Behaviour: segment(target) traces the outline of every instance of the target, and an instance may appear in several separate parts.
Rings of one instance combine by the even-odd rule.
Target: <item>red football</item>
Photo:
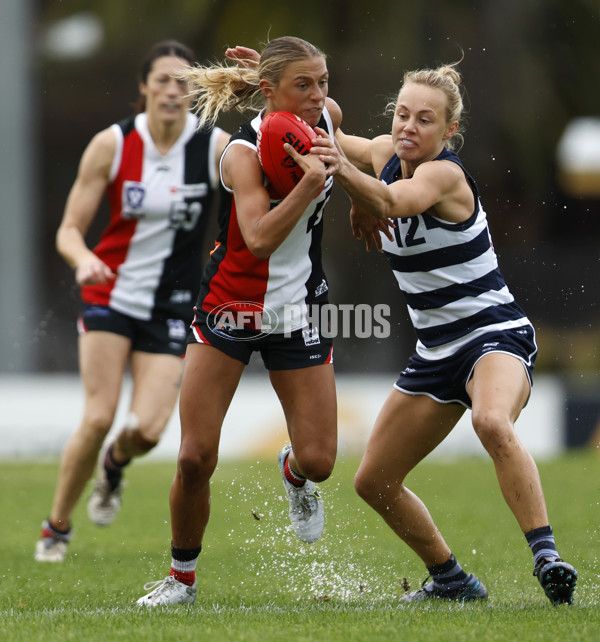
[[[283,111],[276,111],[268,114],[263,118],[257,137],[257,146],[258,156],[265,174],[272,189],[269,190],[273,198],[284,198],[302,178],[303,172],[297,164],[283,149],[283,144],[288,143],[294,147],[298,153],[303,155],[308,153],[311,147],[311,142],[316,136],[315,132],[304,120],[292,113]]]

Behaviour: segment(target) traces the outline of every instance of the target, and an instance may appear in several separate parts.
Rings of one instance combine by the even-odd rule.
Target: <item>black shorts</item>
[[[201,311],[197,311],[187,339],[188,343],[198,343],[210,345],[247,365],[253,352],[260,352],[265,367],[269,370],[284,370],[297,369],[330,363],[333,363],[333,339],[322,337],[317,328],[296,330],[288,335],[277,333],[269,334],[252,330],[237,330],[227,335],[215,332],[207,323],[206,315]]]
[[[104,331],[124,336],[130,339],[132,343],[132,350],[137,351],[160,354],[168,354],[180,357],[184,356],[186,347],[187,325],[183,319],[166,319],[139,320],[116,311],[106,306],[86,305],[83,312],[79,317],[77,325],[79,334],[83,334],[90,331]]]
[[[476,363],[485,355],[491,353],[501,353],[513,355],[523,363],[531,387],[532,376],[537,350],[534,328],[528,325],[519,328],[487,334],[468,344],[450,357],[437,360],[426,360],[415,353],[410,359],[407,367],[403,370],[395,384],[395,388],[409,394],[424,394],[441,403],[458,403],[471,409],[471,401],[466,389]]]

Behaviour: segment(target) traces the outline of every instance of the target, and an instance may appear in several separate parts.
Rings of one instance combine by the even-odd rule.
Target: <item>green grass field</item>
[[[476,458],[445,463],[426,462],[411,477],[408,485],[424,499],[464,568],[477,574],[487,586],[491,597],[486,604],[429,604],[397,606],[406,584],[417,589],[427,573],[417,558],[355,494],[351,481],[359,461],[341,458],[331,479],[320,487],[326,503],[326,529],[319,543],[304,546],[288,529],[287,506],[275,461],[221,462],[214,478],[212,514],[198,568],[198,598],[195,605],[147,611],[134,606],[146,582],[160,579],[168,573],[170,537],[168,495],[175,464],[140,461],[130,468],[122,513],[112,527],[101,529],[88,522],[84,500],[74,514],[75,534],[66,563],[55,565],[34,563],[33,552],[41,521],[49,511],[57,472],[57,462],[0,462],[0,508],[3,520],[0,556],[0,639],[13,641],[96,640],[230,640],[251,641],[286,640],[303,641],[432,640],[600,640],[600,458],[593,452],[580,452],[539,464],[559,551],[580,571],[575,606],[552,607],[532,575],[532,558],[524,538],[500,494],[490,460]]]

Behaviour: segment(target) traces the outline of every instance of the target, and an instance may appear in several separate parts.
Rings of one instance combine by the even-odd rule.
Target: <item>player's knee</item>
[[[482,444],[491,455],[507,453],[516,442],[512,423],[505,413],[488,409],[472,411],[472,423],[475,431]]]
[[[360,497],[369,504],[373,503],[374,499],[379,494],[376,490],[372,475],[368,475],[359,469],[354,478],[354,486],[355,490]]]
[[[402,492],[404,488],[402,480],[396,474],[390,477],[386,476],[382,476],[382,471],[379,465],[373,468],[361,464],[354,478],[354,488],[358,495],[368,504],[377,510],[382,506],[388,506],[390,502],[396,500]]]
[[[135,430],[131,431],[130,436],[131,440],[134,445],[136,452],[141,455],[146,453],[150,451],[158,445],[159,439],[157,438],[148,438],[142,433],[140,429]]]
[[[309,468],[308,472],[306,475],[307,478],[317,483],[323,482],[327,480],[330,476],[332,472],[333,468],[333,464],[327,463],[320,466],[318,461],[316,464]]]
[[[84,417],[81,427],[81,430],[86,433],[86,438],[102,443],[111,428],[114,417],[114,415],[110,413],[99,411],[101,412],[87,412]]]
[[[117,446],[123,457],[131,458],[141,456],[149,452],[158,444],[160,437],[160,431],[154,426],[140,418],[135,412],[129,412],[126,418],[121,431],[116,441]]]
[[[217,453],[212,451],[199,449],[194,449],[181,447],[178,458],[178,470],[182,483],[187,486],[193,486],[205,484],[210,479],[216,468],[218,458]]]

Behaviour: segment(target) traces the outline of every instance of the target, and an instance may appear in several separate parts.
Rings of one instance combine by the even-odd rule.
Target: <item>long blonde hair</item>
[[[195,98],[194,112],[199,116],[199,126],[209,123],[214,123],[221,111],[226,112],[233,110],[244,112],[249,110],[258,111],[265,105],[265,99],[258,83],[264,78],[277,87],[286,67],[291,63],[314,57],[326,57],[317,47],[299,38],[288,36],[270,40],[261,53],[260,62],[257,68],[248,68],[217,63],[210,65],[195,65],[183,70],[178,76],[189,84],[189,94]]]
[[[442,65],[435,69],[423,69],[408,71],[404,74],[402,86],[410,82],[436,88],[443,91],[447,99],[445,118],[447,124],[457,121],[459,125],[455,135],[444,143],[448,149],[460,149],[464,142],[464,126],[462,121],[464,109],[463,99],[461,90],[462,78],[457,66],[462,60],[451,64]],[[397,99],[388,105],[386,112],[394,113]]]

